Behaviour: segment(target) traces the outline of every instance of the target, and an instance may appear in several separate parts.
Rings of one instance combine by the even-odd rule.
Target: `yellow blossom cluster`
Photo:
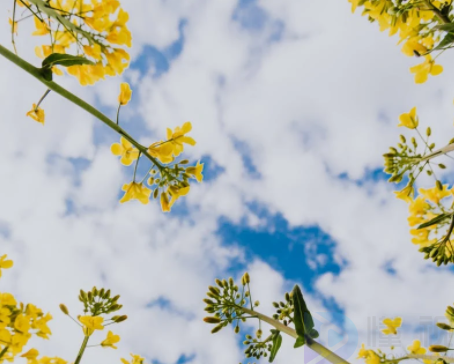
[[[82,85],[90,85],[108,76],[120,75],[129,64],[130,56],[121,46],[131,47],[132,37],[126,24],[129,18],[128,13],[121,8],[118,0],[53,0],[47,1],[37,0],[33,1],[17,0],[15,5],[26,8],[33,15],[35,30],[32,35],[45,37],[49,40],[44,44],[36,47],[35,52],[38,57],[45,58],[54,53],[65,54],[74,54],[88,58],[93,64],[71,65],[67,67],[67,72],[77,78]],[[62,75],[63,71],[55,66],[51,68],[55,74]],[[17,27],[17,19],[10,19],[10,23]],[[44,12],[42,7],[46,7]]]
[[[435,64],[435,60],[431,55],[432,51],[441,51],[448,47],[454,40],[449,32],[445,33],[446,28],[442,28],[451,22],[448,12],[452,0],[411,0],[403,2],[396,0],[348,0],[352,5],[352,13],[359,7],[363,7],[362,15],[367,17],[371,22],[377,22],[381,31],[388,30],[390,36],[397,35],[399,39],[398,44],[402,44],[402,52],[408,56],[423,56],[425,61],[409,69],[414,75],[416,83],[423,83],[427,81],[429,75],[435,76],[440,74],[443,70],[441,65]]]
[[[448,218],[441,220],[437,223],[423,228],[416,228],[421,224],[429,222],[438,216],[444,214],[449,210],[452,203],[452,197],[454,193],[454,188],[448,189],[448,185],[443,185],[441,191],[437,186],[427,189],[420,188],[418,196],[409,203],[409,211],[410,215],[408,219],[409,224],[412,228],[410,232],[412,236],[412,243],[418,245],[422,248],[437,243],[441,238],[445,237],[447,226],[451,222]],[[452,256],[451,249],[446,249],[445,255]],[[449,239],[447,245],[451,246]]]
[[[47,340],[52,333],[47,323],[53,318],[49,313],[45,314],[39,308],[32,304],[27,304],[19,303],[11,293],[2,292],[0,295],[0,351],[1,355],[0,362],[4,360],[13,361],[15,357],[22,353],[23,349],[33,335]],[[0,269],[7,269],[13,267],[13,262],[4,255],[0,257]]]
[[[115,143],[110,147],[113,154],[120,157],[120,162],[127,167],[135,163],[133,181],[123,185],[124,196],[119,201],[123,203],[135,199],[144,204],[148,203],[151,195],[156,199],[160,193],[160,201],[163,212],[168,212],[179,197],[187,195],[190,189],[190,180],[195,179],[201,183],[203,179],[203,163],[197,162],[196,166],[186,166],[189,161],[183,160],[173,163],[183,152],[185,144],[193,146],[197,143],[193,138],[187,135],[192,129],[191,122],[186,122],[181,126],[174,129],[167,128],[167,139],[153,143],[147,147],[138,146],[122,136],[119,143]],[[136,176],[138,161],[144,154],[152,163],[148,173],[140,182],[136,182]],[[132,92],[128,84],[124,83],[120,86],[119,103],[119,109],[130,101]]]

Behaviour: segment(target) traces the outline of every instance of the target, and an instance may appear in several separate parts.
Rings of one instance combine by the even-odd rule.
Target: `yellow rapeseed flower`
[[[203,178],[202,172],[204,167],[204,164],[199,161],[198,161],[196,166],[191,166],[186,168],[185,172],[194,176],[198,182],[202,182]]]
[[[20,356],[23,357],[27,359],[27,364],[36,364],[38,363],[37,358],[39,354],[39,351],[36,349],[32,348],[25,353]]]
[[[94,331],[95,330],[102,330],[104,329],[103,322],[103,317],[99,316],[81,316],[80,315],[79,320],[84,326],[83,331],[86,336],[90,336]]]
[[[421,348],[421,344],[420,340],[414,340],[412,344],[413,345],[408,346],[407,349],[411,354],[418,355],[422,355],[426,353],[426,349],[422,347]]]
[[[123,82],[125,83],[121,83],[120,88],[120,93],[118,98],[120,105],[126,105],[130,100],[132,95],[132,91],[129,85],[130,84]]]
[[[47,25],[44,20],[37,19],[39,18],[35,16],[34,17],[34,21],[36,30],[31,34],[34,35],[38,35],[36,36],[46,35],[49,33],[49,29]]]
[[[168,189],[168,191],[171,197],[171,199],[169,203],[169,209],[170,209],[179,197],[184,196],[188,194],[190,189],[190,186],[182,187],[170,186]]]
[[[443,190],[439,190],[437,186],[427,189],[420,188],[418,191],[424,198],[436,204],[437,204],[441,201],[440,200],[452,194],[452,190],[448,190],[448,185],[446,184],[444,185],[443,186]]]
[[[427,81],[429,74],[435,76],[441,74],[444,68],[440,65],[436,65],[435,62],[430,55],[427,55],[424,62],[418,65],[414,66],[410,68],[411,73],[415,73],[415,83],[423,83]]]
[[[125,193],[123,197],[121,198],[120,203],[122,203],[135,199],[139,200],[140,202],[144,204],[148,204],[151,193],[151,190],[145,186],[141,183],[138,183],[133,181],[133,182],[124,185],[122,189]]]
[[[385,335],[393,334],[396,335],[397,333],[397,328],[401,326],[402,322],[402,318],[398,317],[394,318],[395,319],[386,318],[383,320],[383,324],[387,327],[386,328],[381,330]]]
[[[130,362],[123,358],[121,358],[122,363],[125,364],[143,364],[144,358],[138,355],[135,355],[131,353],[132,360]]]
[[[148,152],[151,156],[156,158],[163,163],[167,164],[173,162],[174,158],[172,154],[174,149],[171,143],[160,141],[154,143],[148,147]]]
[[[174,131],[167,127],[167,138],[173,146],[173,155],[178,156],[183,150],[183,143],[190,144],[188,145],[194,146],[196,143],[194,139],[185,135],[192,130],[192,124],[189,122],[185,122],[182,127],[176,127]]]
[[[398,191],[394,192],[397,198],[401,199],[408,203],[412,201],[413,200],[414,190],[413,186],[409,185],[408,185],[400,191]]]
[[[404,113],[399,116],[399,120],[400,122],[398,125],[398,127],[404,126],[410,129],[415,129],[419,124],[418,118],[416,114],[416,107],[413,107],[410,111],[409,113]]]
[[[124,165],[128,166],[132,164],[134,160],[138,158],[139,154],[139,150],[134,147],[130,142],[121,136],[120,143],[116,143],[112,144],[111,149],[112,153],[117,156],[121,156],[120,162]]]
[[[0,278],[2,274],[1,268],[2,269],[8,269],[12,267],[13,265],[13,261],[7,259],[7,255],[5,254],[0,257]]]
[[[113,334],[113,332],[111,331],[109,331],[105,340],[101,342],[101,346],[104,347],[110,347],[114,349],[118,349],[117,348],[114,344],[119,342],[120,340],[120,336],[118,335]]]
[[[168,196],[166,192],[162,192],[160,197],[161,207],[163,212],[169,212],[171,208],[169,201]]]
[[[44,125],[45,119],[45,115],[44,110],[36,106],[36,104],[33,104],[32,109],[28,112],[27,112],[26,116],[28,116],[40,123]]]
[[[13,295],[9,293],[0,293],[0,305],[5,306],[16,306],[17,302]]]

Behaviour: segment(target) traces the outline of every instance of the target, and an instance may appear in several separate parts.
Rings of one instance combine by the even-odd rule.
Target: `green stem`
[[[349,364],[349,362],[340,357],[336,354],[324,346],[307,336],[306,337],[306,345],[311,349],[323,357],[327,360],[334,364]],[[255,311],[248,309],[244,307],[239,307],[242,311],[260,319],[274,327],[278,330],[296,339],[298,336],[295,330],[270,317]]]
[[[37,111],[40,105],[45,98],[50,92],[52,90],[48,89],[46,91],[40,99],[37,104],[35,109],[35,113]]]
[[[82,358],[84,352],[87,346],[88,340],[89,340],[89,336],[85,336],[78,354],[74,363],[75,364],[79,364]]]
[[[435,14],[442,23],[447,24],[451,23],[450,19],[440,11],[437,7],[432,4],[430,0],[424,0],[424,4],[428,7],[428,9],[435,13]]]
[[[1,45],[0,46],[0,54],[21,68],[44,84],[49,89],[60,95],[89,113],[101,121],[113,130],[122,136],[132,144],[156,166],[162,173],[166,169],[153,157],[148,152],[148,148],[139,143],[123,129],[105,115],[89,104],[53,81],[46,81],[43,76],[40,69],[35,67]]]
[[[9,346],[5,346],[5,347],[0,353],[0,359],[3,359],[1,358],[5,355],[9,348]]]
[[[116,124],[119,125],[119,116],[121,105],[120,103],[117,110],[116,119]]]
[[[439,359],[443,359],[445,362],[450,363],[454,363],[454,358],[452,357],[443,356],[443,357],[438,356],[426,355],[408,354],[408,358],[415,359],[430,360],[435,362],[436,361]]]

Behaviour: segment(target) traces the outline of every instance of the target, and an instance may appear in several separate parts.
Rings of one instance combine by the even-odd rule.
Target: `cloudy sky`
[[[422,324],[432,323],[454,299],[448,290],[454,270],[430,266],[409,240],[406,204],[395,199],[382,171],[382,155],[398,138],[398,115],[417,105],[422,125],[432,125],[435,140],[445,144],[453,136],[454,56],[443,55],[444,74],[417,86],[407,68],[419,62],[402,54],[394,40],[356,14],[352,15],[347,0],[308,1],[232,0],[124,0],[134,40],[131,67],[120,77],[83,88],[68,76],[58,81],[114,118],[120,81],[129,81],[134,91],[132,102],[122,110],[122,125],[145,144],[163,138],[166,127],[175,127],[190,119],[197,146],[188,150],[187,157],[205,162],[205,180],[175,206],[171,214],[163,214],[157,204],[118,203],[122,184],[130,181],[132,170],[122,167],[109,148],[119,137],[94,118],[54,94],[45,99],[46,123],[45,128],[24,115],[46,88],[4,59],[0,59],[0,166],[0,249],[15,261],[15,268],[5,273],[0,288],[53,313],[52,341],[31,343],[47,356],[59,355],[72,362],[82,341],[81,330],[57,310],[62,301],[74,315],[82,312],[77,297],[79,289],[104,286],[119,294],[129,320],[113,328],[122,338],[118,350],[94,348],[87,351],[84,362],[115,363],[133,351],[155,364],[211,363],[230,364],[244,361],[240,338],[229,329],[211,336],[209,327],[201,321],[204,316],[202,298],[215,277],[240,277],[246,269],[250,272],[253,292],[265,313],[272,313],[271,301],[278,299],[296,283],[301,285],[321,330],[323,343],[341,346],[338,353],[355,362],[354,352],[362,341],[372,347],[387,347],[378,334],[380,317],[404,317],[404,331],[395,344],[401,354],[413,337],[425,340]],[[30,36],[30,26],[22,24],[18,40],[19,54],[38,66],[32,47],[39,42]],[[292,350],[293,339],[287,338],[275,363],[303,361],[304,350]],[[9,6],[2,6],[0,43],[10,47]],[[103,340],[104,332],[92,341]]]

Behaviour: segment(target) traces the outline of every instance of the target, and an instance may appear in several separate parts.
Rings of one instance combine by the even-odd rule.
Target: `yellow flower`
[[[428,49],[423,45],[418,42],[417,40],[411,39],[406,42],[402,48],[402,52],[408,56],[413,56],[415,55],[415,51],[419,54],[423,54],[427,52]]]
[[[118,98],[120,105],[126,105],[130,100],[132,95],[132,91],[129,85],[130,84],[123,82],[125,83],[121,83],[120,88],[120,94]]]
[[[120,340],[120,336],[118,335],[113,334],[113,332],[111,331],[109,331],[105,340],[101,342],[101,346],[106,347],[112,347],[113,349],[117,349],[117,348],[114,344],[119,342]]]
[[[203,178],[202,172],[203,170],[204,164],[202,163],[201,165],[200,161],[198,161],[196,166],[187,167],[185,172],[194,176],[198,182],[202,182]]]
[[[409,113],[404,113],[400,115],[399,119],[400,123],[399,122],[398,127],[404,126],[410,129],[415,129],[419,124],[418,118],[416,114],[416,107],[413,107],[410,111]]]
[[[36,29],[32,34],[33,35],[41,36],[42,35],[46,35],[49,33],[49,29],[47,25],[44,20],[37,19],[39,18],[35,16],[34,17],[34,21]]]
[[[168,190],[169,194],[170,192],[171,199],[169,203],[169,209],[170,209],[179,197],[184,196],[188,194],[190,189],[190,186],[182,187],[170,186]]]
[[[151,192],[151,190],[143,185],[142,183],[138,183],[133,181],[133,182],[124,185],[122,189],[125,193],[123,197],[121,198],[120,203],[123,203],[131,200],[132,199],[136,199],[140,201],[140,202],[144,204],[148,204]]]
[[[1,269],[8,269],[12,267],[13,265],[13,261],[11,260],[7,260],[7,255],[5,254],[0,257],[0,276],[1,278],[2,273]]]
[[[162,192],[161,195],[160,199],[162,211],[165,212],[169,212],[171,208],[169,201],[168,196],[166,192]]]
[[[156,142],[149,146],[148,151],[148,152],[151,156],[156,158],[163,163],[170,163],[172,162],[174,158],[172,154],[173,152],[173,147],[170,143],[161,141],[160,142]]]
[[[408,185],[400,191],[393,192],[395,193],[397,198],[404,200],[404,201],[409,203],[410,202],[413,200],[414,190],[413,186],[409,185]]]
[[[127,140],[123,137],[121,137],[120,142],[121,143],[116,143],[112,144],[111,149],[112,153],[117,156],[121,156],[120,162],[124,165],[128,166],[132,164],[134,160],[138,158],[139,154],[139,150],[138,150]]]
[[[45,316],[38,319],[34,321],[32,327],[39,330],[36,334],[36,335],[41,337],[45,339],[48,339],[51,334],[51,331],[46,322],[51,321],[52,317],[48,312]]]
[[[358,353],[358,355],[357,359],[364,358],[366,358],[369,354],[369,350],[365,349],[365,344],[363,343]]]
[[[438,204],[443,198],[451,195],[452,191],[448,191],[448,185],[446,184],[444,185],[443,186],[443,190],[439,190],[437,186],[427,189],[420,188],[418,191],[426,199],[436,204]]]
[[[45,119],[45,115],[44,110],[36,106],[34,103],[31,111],[27,112],[26,116],[28,116],[40,123],[44,124]]]
[[[168,128],[167,129],[167,138],[173,146],[173,154],[177,157],[183,150],[183,143],[185,143],[194,146],[196,143],[194,139],[185,135],[192,130],[192,124],[189,122],[185,122],[182,127],[176,127],[174,131]]]
[[[368,356],[365,360],[365,363],[368,364],[380,364],[380,359],[378,355],[374,352],[371,350],[369,350],[369,352]]]
[[[28,317],[24,315],[21,314],[17,316],[14,322],[14,328],[18,331],[24,334],[28,333],[30,329],[30,321]]]
[[[420,64],[410,68],[411,73],[415,73],[415,83],[423,83],[427,81],[429,74],[433,76],[439,75],[443,71],[443,67],[440,65],[436,65],[435,62],[430,55],[427,55],[424,62]]]
[[[103,317],[97,316],[81,316],[80,315],[79,320],[84,326],[83,331],[86,336],[90,336],[94,331],[95,330],[102,330],[104,329],[103,322]]]
[[[401,326],[402,322],[402,318],[398,317],[394,318],[395,319],[386,318],[383,320],[383,324],[386,325],[386,328],[381,331],[386,335],[392,334],[396,335],[397,334],[397,330],[396,329]]]
[[[143,364],[144,358],[138,355],[135,355],[131,353],[130,355],[132,356],[132,359],[129,363],[126,359],[122,358],[121,357],[121,361],[125,364]]]
[[[17,303],[13,295],[9,293],[0,293],[0,304],[4,306],[16,306]]]
[[[407,349],[411,354],[418,355],[422,355],[426,353],[426,349],[422,347],[421,346],[420,340],[414,340],[411,346],[407,347]]]
[[[38,350],[33,348],[20,356],[23,357],[27,359],[27,364],[36,364],[38,363],[37,358],[39,354]]]

